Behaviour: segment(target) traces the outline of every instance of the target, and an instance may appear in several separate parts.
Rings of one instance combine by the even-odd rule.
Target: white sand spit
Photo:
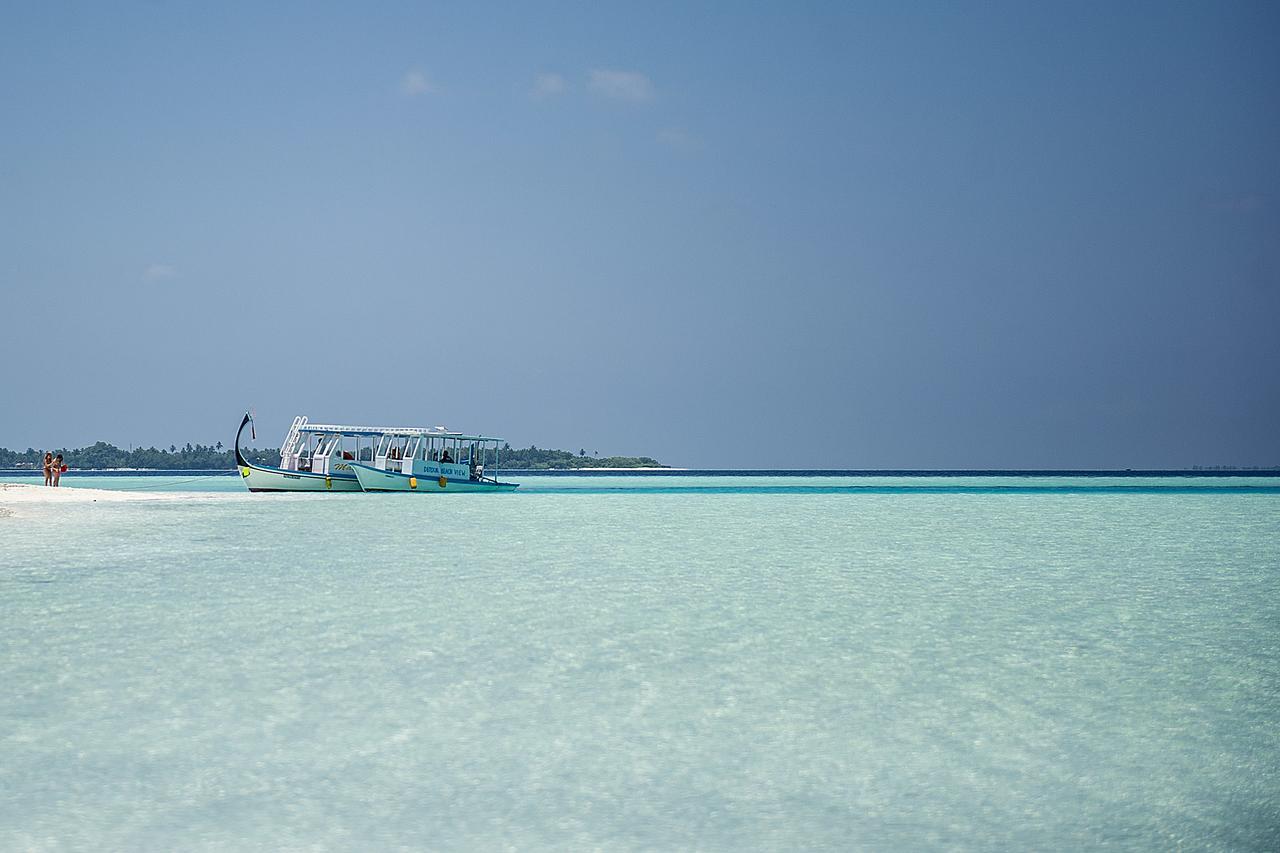
[[[30,484],[0,483],[0,506],[23,504],[54,504],[167,500],[182,499],[187,500],[205,495],[186,493],[166,493],[71,487],[52,487]]]
[[[247,496],[247,492],[242,494],[230,492],[153,492],[148,489],[94,489],[32,484],[28,483],[0,483],[0,510],[9,509],[0,513],[0,517],[15,517],[15,508],[26,507],[37,508],[58,506],[70,503],[121,503],[139,501],[171,502],[176,501],[226,501]]]
[[[688,470],[684,468],[664,467],[595,467],[586,466],[570,470],[598,472],[616,472],[620,473],[633,472],[676,472]],[[535,475],[543,472],[534,470],[529,473]],[[556,469],[557,473],[571,469]]]

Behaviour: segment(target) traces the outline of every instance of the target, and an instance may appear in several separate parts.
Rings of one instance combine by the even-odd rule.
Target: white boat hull
[[[305,472],[288,471],[247,464],[241,464],[240,474],[250,492],[278,492],[282,491],[305,492],[358,492],[362,490],[358,481],[354,475],[336,472],[327,476]]]
[[[434,476],[429,474],[413,475],[384,470],[357,463],[350,463],[362,489],[367,492],[404,492],[433,493],[514,491],[519,484],[495,482],[488,480],[474,480],[443,476]]]
[[[293,471],[252,464],[244,456],[240,449],[240,438],[244,428],[250,421],[250,416],[246,414],[236,435],[234,446],[237,467],[247,488],[251,492],[360,492],[362,487],[351,470],[338,470],[327,475],[301,471]]]

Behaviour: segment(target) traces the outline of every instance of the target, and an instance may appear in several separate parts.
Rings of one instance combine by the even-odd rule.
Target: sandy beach
[[[58,505],[99,503],[156,502],[210,498],[225,498],[226,494],[221,493],[133,491],[61,486],[53,487],[32,484],[0,483],[0,518],[13,517],[20,514],[23,507],[42,508]]]
[[[120,501],[146,497],[124,492],[111,492],[107,490],[56,487],[28,484],[0,483],[0,520],[12,518],[20,514],[20,507],[43,506],[54,504],[71,504],[90,503],[100,501]]]
[[[0,483],[0,505],[38,503],[87,503],[101,501],[121,501],[150,500],[167,497],[153,492],[130,492],[101,489],[73,487],[53,487],[30,484]]]
[[[639,472],[672,472],[685,471],[690,469],[662,466],[664,467],[595,467],[585,466],[580,468],[570,469],[551,469],[552,473],[560,473],[566,471],[614,472],[618,473]],[[542,473],[542,470],[534,469],[529,469],[531,473]]]

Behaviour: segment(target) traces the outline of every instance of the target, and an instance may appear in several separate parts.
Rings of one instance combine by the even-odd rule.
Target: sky
[[[436,426],[501,435],[515,445],[653,456],[677,466],[759,468],[1149,468],[1280,463],[1280,5],[1259,2],[427,4],[3,3],[0,17],[0,447],[229,443],[243,411],[256,411],[260,446],[277,442],[296,413],[317,421]]]

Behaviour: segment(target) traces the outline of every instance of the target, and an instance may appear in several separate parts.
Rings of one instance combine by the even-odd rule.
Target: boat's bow
[[[348,472],[335,471],[327,474],[285,469],[251,463],[241,450],[240,443],[244,428],[253,424],[252,414],[246,413],[237,431],[233,447],[238,471],[249,491],[256,492],[306,491],[311,492],[345,492],[360,491],[360,486],[354,475]]]
[[[241,469],[242,475],[245,468],[249,465],[240,448],[240,441],[244,428],[252,423],[252,417],[250,413],[246,413],[244,416],[235,436],[234,447],[234,454],[237,467]]]

